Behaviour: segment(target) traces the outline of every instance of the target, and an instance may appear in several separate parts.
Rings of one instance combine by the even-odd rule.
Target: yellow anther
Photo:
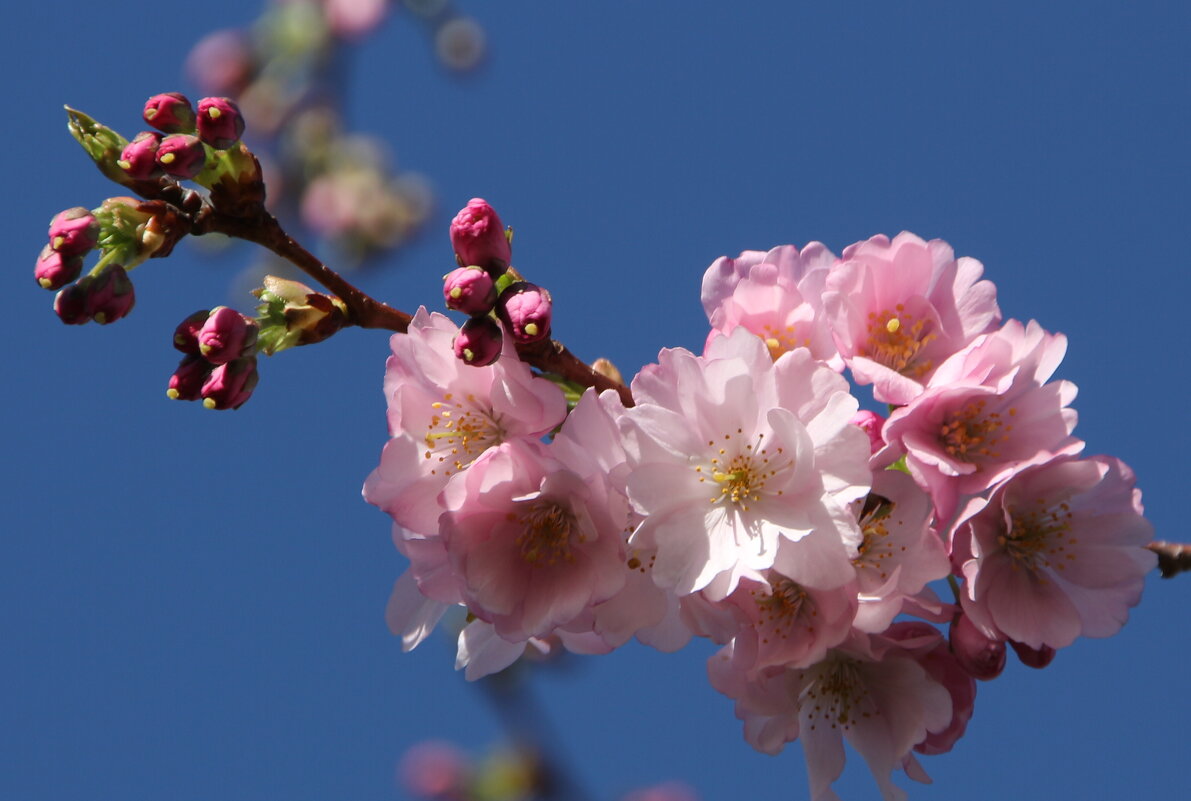
[[[901,326],[900,322],[897,317],[893,317],[887,322],[885,327],[887,331],[891,334],[895,333],[899,330]]]

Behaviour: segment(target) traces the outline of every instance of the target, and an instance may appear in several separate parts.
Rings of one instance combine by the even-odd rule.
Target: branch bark
[[[1158,567],[1163,578],[1171,578],[1185,571],[1191,571],[1191,544],[1184,544],[1161,541],[1155,541],[1146,547],[1158,555]]]

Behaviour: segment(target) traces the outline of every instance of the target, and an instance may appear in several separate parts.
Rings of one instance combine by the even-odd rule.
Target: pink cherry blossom
[[[929,732],[926,738],[914,747],[915,751],[928,755],[937,755],[949,751],[963,734],[973,713],[977,689],[976,681],[961,668],[947,641],[937,629],[922,621],[903,621],[892,624],[881,637],[895,642],[910,653],[934,680],[940,683],[949,693],[952,701],[952,720],[943,730]]]
[[[759,751],[776,755],[786,743],[801,738],[806,761],[812,801],[839,801],[830,784],[842,774],[845,760],[843,741],[847,740],[866,761],[886,801],[904,801],[907,795],[890,780],[893,770],[905,766],[912,779],[927,780],[910,751],[934,732],[942,732],[952,723],[951,693],[919,664],[914,654],[888,641],[871,640],[862,634],[830,652],[823,661],[807,668],[771,668],[752,676],[738,669],[731,644],[709,659],[709,677],[714,688],[735,700],[736,717],[744,721],[745,739]]]
[[[996,327],[1000,319],[993,283],[979,280],[984,267],[971,257],[956,259],[950,246],[941,240],[925,241],[905,231],[891,240],[882,234],[848,247],[828,276],[822,302],[839,351],[857,384],[872,384],[875,398],[883,403],[906,404],[923,391],[924,384],[942,361],[968,344],[975,337]]]
[[[874,473],[872,493],[864,500],[854,502],[863,538],[853,562],[857,572],[859,607],[854,625],[863,631],[878,633],[885,630],[896,615],[902,612],[905,599],[919,594],[929,582],[946,577],[952,570],[943,541],[930,526],[933,510],[928,497],[906,473],[896,470],[879,470]]]
[[[1066,352],[1066,337],[1048,333],[1032,320],[1027,327],[1012,319],[996,332],[984,335],[939,366],[924,392],[909,404],[894,411],[882,431],[889,445],[876,459],[890,462],[900,453],[906,454],[906,466],[917,482],[931,494],[940,522],[949,522],[963,497],[982,493],[1022,468],[1081,450],[1084,444],[1071,435],[1078,415],[1069,407],[1077,389],[1068,381],[1047,382]]]
[[[445,315],[427,313],[424,307],[416,314],[407,333],[395,335],[391,341],[393,353],[386,367],[385,385],[391,438],[384,448],[380,464],[366,480],[363,491],[365,500],[380,507],[406,528],[426,535],[436,531],[442,509],[437,499],[449,476],[463,469],[488,448],[513,438],[538,438],[559,424],[566,414],[565,398],[555,384],[533,376],[528,366],[513,356],[486,367],[468,366],[456,358],[451,346],[459,330]]]
[[[732,658],[737,669],[754,672],[776,666],[807,667],[823,660],[829,649],[839,645],[848,637],[857,606],[856,588],[851,584],[828,590],[818,590],[800,585],[774,571],[769,571],[762,582],[745,577],[728,597],[718,602],[710,602],[700,592],[683,598],[684,617],[697,633],[722,644],[733,642]]]
[[[470,612],[493,624],[498,636],[513,641],[546,635],[593,604],[609,599],[624,586],[627,572],[623,552],[624,517],[617,519],[615,498],[610,499],[606,482],[592,481],[568,469],[536,442],[513,440],[489,450],[448,483],[443,492],[442,539]]]
[[[801,584],[824,589],[842,585],[854,577],[850,559],[860,539],[855,519],[845,505],[867,493],[870,478],[868,436],[849,422],[857,407],[844,379],[817,361],[803,348],[785,353],[775,363],[761,340],[742,329],[714,339],[702,357],[681,349],[661,351],[658,364],[644,368],[631,385],[638,403],[620,418],[629,465],[628,496],[643,518],[629,542],[655,554],[652,573],[659,585],[682,595],[704,589],[713,601],[730,595],[741,578],[772,568]]]
[[[842,370],[843,365],[822,315],[821,300],[828,270],[837,258],[819,242],[811,242],[801,252],[792,245],[779,246],[767,252],[745,251],[735,258],[722,257],[713,262],[703,277],[702,302],[712,327],[709,339],[717,333],[730,334],[736,327],[742,327],[762,338],[774,359],[795,347],[808,347],[816,358],[828,362],[833,369]]]
[[[976,623],[994,628],[1010,639],[1035,649],[1066,647],[1078,636],[1105,637],[1116,633],[1127,619],[1129,609],[1139,601],[1145,575],[1156,567],[1156,556],[1144,547],[1153,537],[1152,525],[1145,519],[1132,471],[1119,460],[1103,455],[1081,460],[1060,459],[1022,471],[997,488],[984,508],[957,531],[956,542],[972,555],[962,565],[967,584],[963,604]]]

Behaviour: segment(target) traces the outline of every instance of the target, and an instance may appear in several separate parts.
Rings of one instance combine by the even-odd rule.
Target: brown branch
[[[410,315],[373,298],[328,267],[285,232],[278,220],[263,207],[264,186],[250,180],[218,186],[212,192],[211,202],[204,202],[191,190],[183,190],[179,184],[167,178],[155,185],[145,181],[133,188],[150,202],[166,204],[172,229],[168,246],[156,255],[165,255],[177,240],[187,234],[199,235],[214,232],[256,243],[291,263],[342,300],[347,307],[350,324],[365,328],[376,328],[405,333],[412,319]],[[517,346],[519,359],[544,372],[556,374],[581,387],[593,387],[600,392],[610,389],[616,391],[626,408],[635,405],[630,389],[624,384],[600,373],[574,355],[559,341],[549,339]]]
[[[1146,547],[1158,555],[1158,566],[1163,578],[1171,578],[1185,571],[1191,571],[1191,545],[1161,541],[1154,541]]]

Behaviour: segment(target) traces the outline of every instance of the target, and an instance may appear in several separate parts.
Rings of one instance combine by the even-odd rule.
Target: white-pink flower
[[[863,538],[853,562],[857,572],[859,607],[854,625],[861,630],[872,633],[881,633],[903,609],[903,601],[921,592],[929,582],[946,577],[952,569],[943,541],[930,525],[933,511],[929,498],[908,475],[898,470],[877,470],[874,474],[872,491],[866,499],[854,502]]]
[[[709,339],[718,333],[729,334],[737,327],[742,327],[762,338],[774,359],[797,346],[810,349],[814,357],[825,362],[838,371],[844,368],[822,314],[822,299],[827,273],[836,258],[822,243],[811,242],[800,251],[792,245],[778,246],[767,252],[745,251],[735,258],[722,257],[713,262],[704,275],[702,286],[702,301],[712,328]]]
[[[846,505],[866,493],[870,482],[868,437],[849,421],[858,408],[844,379],[800,349],[786,352],[775,363],[761,340],[742,329],[712,340],[704,357],[682,350],[662,350],[658,364],[644,368],[632,383],[637,404],[620,418],[629,467],[628,496],[642,519],[629,542],[654,554],[653,575],[658,584],[682,596],[703,589],[713,601],[729,596],[743,576],[755,577],[772,567],[801,584],[825,589],[842,585],[854,577],[851,558],[860,539],[856,521]]]
[[[1071,435],[1078,415],[1069,405],[1076,395],[1076,387],[1066,380],[1047,383],[1066,351],[1066,339],[1060,334],[1049,334],[1033,321],[1026,326],[1012,319],[998,331],[981,337],[939,366],[922,395],[892,413],[882,431],[889,446],[875,459],[888,463],[904,452],[909,473],[932,496],[940,522],[948,523],[963,497],[980,494],[1019,470],[1060,455],[1077,453],[1084,444]]]
[[[1078,636],[1105,637],[1116,633],[1127,619],[1129,609],[1139,601],[1145,575],[1156,567],[1156,555],[1144,547],[1153,537],[1152,525],[1145,518],[1132,471],[1119,460],[1103,455],[1084,459],[1059,459],[1018,473],[995,490],[986,506],[963,525],[955,535],[957,550],[971,555],[962,563],[967,585],[962,605],[975,623],[1035,649],[1065,647]]]
[[[957,260],[950,246],[941,240],[925,241],[905,231],[891,240],[882,234],[849,246],[828,276],[822,303],[839,351],[858,384],[872,384],[875,398],[883,403],[906,404],[923,391],[924,384],[943,361],[983,333],[995,328],[1001,318],[992,282],[979,279],[984,269],[978,260],[964,257]]]
[[[708,672],[714,688],[735,700],[736,716],[744,722],[745,739],[759,751],[776,755],[786,743],[801,738],[807,766],[811,801],[839,801],[830,784],[842,774],[845,758],[843,743],[845,738],[866,761],[886,801],[904,801],[906,794],[890,780],[893,771],[905,766],[912,779],[927,780],[911,751],[932,732],[942,732],[952,723],[951,693],[921,666],[913,654],[888,641],[858,635],[828,653],[824,660],[807,668],[771,668],[754,675],[738,669],[731,644],[709,659]]]
[[[701,635],[721,644],[733,643],[732,656],[735,669],[754,672],[773,667],[807,667],[822,660],[830,649],[842,643],[850,634],[857,604],[855,587],[852,583],[826,591],[803,586],[770,570],[763,581],[745,577],[728,597],[718,602],[709,601],[699,592],[682,599],[684,619]]]
[[[450,476],[466,467],[487,449],[509,439],[537,439],[558,425],[566,415],[566,399],[554,383],[533,376],[528,366],[512,355],[484,368],[467,365],[453,355],[452,342],[460,329],[446,317],[420,308],[406,334],[395,334],[391,340],[393,354],[387,362],[384,385],[391,438],[385,445],[380,464],[365,481],[363,497],[392,516],[403,527],[426,536],[435,533],[442,508],[437,498]]]
[[[513,641],[545,636],[592,605],[608,599],[624,586],[627,574],[623,549],[624,518],[617,519],[616,509],[624,510],[624,501],[609,496],[607,484],[572,471],[547,452],[544,445],[514,439],[488,451],[448,483],[443,493],[444,514],[440,523],[443,543],[469,611],[493,625],[498,636]]]

